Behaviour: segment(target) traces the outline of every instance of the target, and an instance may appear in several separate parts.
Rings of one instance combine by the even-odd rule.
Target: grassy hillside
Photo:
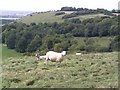
[[[3,65],[3,74],[2,72],[3,78],[3,84],[2,82],[3,87],[16,88],[48,88],[46,87],[53,88],[58,88],[56,87],[65,88],[90,88],[92,87],[99,88],[97,87],[102,88],[118,87],[118,54],[117,52],[103,53],[93,53],[83,54],[79,56],[77,56],[76,57],[75,52],[70,52],[64,57],[64,61],[62,63],[60,67],[56,68],[56,63],[52,62],[49,62],[48,65],[46,65],[44,64],[44,60],[41,60],[37,61],[36,57],[32,56],[23,56],[13,50],[7,49],[7,47],[5,45],[0,45],[1,46],[2,46],[2,51],[3,61],[2,59]],[[93,37],[95,38],[90,38],[88,39],[92,39],[96,42],[93,44],[100,44],[104,46],[108,46],[109,42],[110,44],[111,37],[101,37],[103,38]],[[86,38],[74,38],[80,45],[84,44],[84,39]]]
[[[91,37],[87,38],[83,37],[78,38],[80,37],[77,37],[73,38],[74,43],[73,41],[74,44],[69,48],[70,53],[75,52],[81,52],[82,50],[85,51],[82,49],[86,49],[86,50],[91,51],[93,50],[94,51],[92,47],[93,47],[94,47],[95,50],[99,52],[100,51],[108,52],[107,51],[111,42],[114,38],[115,37],[100,37],[102,38],[98,37]],[[85,48],[88,46],[89,48],[87,49]],[[86,43],[87,41],[88,43],[89,44]],[[89,46],[92,46],[90,47]]]
[[[87,39],[92,40],[94,41],[93,45],[99,45],[103,47],[108,47],[110,43],[114,38],[115,37],[100,37],[102,38],[98,37],[90,37]],[[85,44],[84,40],[87,38],[81,37],[82,38],[76,37],[73,39],[77,41],[79,45],[84,45]]]
[[[94,41],[93,45],[98,45],[102,47],[108,47],[110,43],[114,38],[115,37],[100,37],[102,38],[98,37],[92,37],[90,38],[89,39],[89,40],[93,40]],[[15,50],[9,49],[8,49],[6,45],[4,45],[0,44],[0,49],[2,49],[2,58],[5,59],[9,58],[10,57],[17,57],[23,55],[19,53],[18,54]],[[81,37],[77,37],[73,38],[74,39],[72,40],[77,42],[77,44],[75,43],[76,48],[77,46],[81,46],[85,45],[85,44],[84,40],[87,38]],[[72,52],[74,51],[70,52],[70,53],[74,53]],[[72,45],[71,48],[72,50]],[[74,47],[73,46],[73,48],[74,48]]]
[[[48,12],[44,13],[37,13],[26,16],[20,19],[22,20],[19,21],[29,24],[33,22],[37,23],[41,23],[42,21],[42,23],[47,22],[51,22],[49,23],[54,22],[63,22],[62,17],[62,15],[58,16],[55,16],[55,12]]]
[[[36,88],[47,88],[45,87],[54,88],[94,88],[92,87],[99,88],[110,88],[112,87],[117,88],[118,86],[118,53],[116,52],[112,52],[110,53],[95,53],[83,54],[79,56],[76,56],[75,53],[71,54],[66,54],[68,55],[64,57],[64,61],[62,63],[60,67],[56,68],[56,66],[54,62],[49,62],[48,65],[46,65],[44,64],[44,60],[41,60],[37,61],[35,57],[29,56],[9,58],[4,60],[3,63],[3,84],[2,82],[3,87],[18,88],[31,88],[29,87]]]
[[[89,18],[101,17],[106,16],[108,15],[100,14],[91,14],[87,15],[82,15],[74,18],[78,18],[82,21]]]
[[[55,16],[55,13],[58,13],[55,11],[49,11],[51,12],[38,13],[34,13],[21,18],[19,21],[24,23],[29,24],[33,22],[38,23],[42,23],[47,22],[51,23],[55,22],[59,22],[59,23],[64,21],[64,19],[62,19],[62,16],[72,13],[74,11],[65,11],[65,14]],[[76,17],[73,18],[80,18],[82,20],[89,18],[93,18],[99,16],[99,17],[104,16],[106,15],[103,14],[91,14],[87,15],[83,15]]]
[[[17,57],[21,56],[21,54],[16,52],[15,50],[8,49],[6,45],[4,45],[0,44],[0,50],[2,47],[2,58],[3,60],[11,57]]]

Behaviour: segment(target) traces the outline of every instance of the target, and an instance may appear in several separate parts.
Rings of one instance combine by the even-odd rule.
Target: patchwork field
[[[2,82],[3,87],[14,88],[47,88],[45,87],[54,88],[94,88],[109,88],[118,87],[118,53],[116,52],[113,52],[109,53],[93,53],[83,54],[79,56],[77,56],[73,53],[74,54],[68,54],[64,57],[64,61],[62,62],[61,66],[57,68],[56,65],[57,64],[53,62],[49,62],[48,65],[45,65],[43,60],[36,61],[38,60],[33,56],[27,56],[13,57],[5,58],[3,61],[3,73],[2,71],[3,79],[3,84]]]

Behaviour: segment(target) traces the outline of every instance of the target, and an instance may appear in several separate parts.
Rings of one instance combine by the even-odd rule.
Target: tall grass
[[[3,87],[18,88],[62,88],[92,88],[90,87],[99,88],[117,88],[118,86],[118,53],[116,52],[112,52],[110,53],[95,53],[83,54],[79,56],[76,56],[75,53],[71,54],[68,54],[68,55],[64,57],[64,61],[62,62],[60,67],[56,68],[56,63],[52,62],[50,62],[46,65],[44,64],[44,60],[42,60],[36,61],[36,58],[31,56],[18,57],[8,58],[8,59],[4,61],[3,66],[3,84],[2,82]]]

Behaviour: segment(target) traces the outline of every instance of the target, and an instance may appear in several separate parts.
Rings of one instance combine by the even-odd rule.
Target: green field
[[[9,49],[8,49],[6,45],[4,45],[0,44],[0,48],[2,52],[2,58],[3,60],[11,57],[17,57],[21,56],[21,54],[16,52],[15,50]]]
[[[2,50],[2,67],[3,71],[2,74],[3,76],[2,80],[3,80],[2,86],[8,88],[55,88],[59,87],[60,88],[107,88],[117,88],[118,86],[118,52],[114,52],[94,53],[89,53],[78,56],[75,55],[75,52],[68,52],[66,56],[64,57],[64,61],[62,62],[60,67],[57,68],[55,62],[49,62],[48,65],[46,65],[44,64],[44,60],[39,60],[38,62],[35,56],[23,56],[22,54],[18,53],[15,51],[7,48],[6,45],[0,45],[0,46]],[[93,38],[88,38],[90,39],[94,39],[96,44],[100,44],[104,46],[108,46],[109,42],[110,44],[111,37],[103,37],[101,38],[95,37]],[[77,40],[78,44],[84,44],[84,42],[83,42],[85,38],[75,38],[73,39]]]
[[[108,16],[107,15],[101,14],[89,14],[87,15],[81,15],[77,17],[75,17],[73,18],[78,18],[82,21],[86,19],[98,17]]]
[[[114,38],[115,37],[100,37],[102,38],[98,37],[90,37],[87,39],[92,40],[95,42],[92,44],[97,45],[99,45],[104,47],[108,47],[110,43]],[[73,39],[77,41],[79,45],[84,45],[85,44],[84,41],[86,38],[84,37],[79,38],[81,37],[76,37]]]
[[[2,56],[6,58],[4,59],[3,60],[3,71],[2,69],[3,81],[2,85],[3,87],[14,88],[47,88],[45,87],[54,88],[58,88],[56,87],[63,88],[94,88],[92,87],[99,88],[110,88],[112,87],[117,88],[118,86],[118,54],[117,52],[103,53],[93,53],[83,54],[79,56],[76,56],[75,53],[69,54],[69,53],[64,57],[64,61],[62,62],[61,66],[57,68],[56,65],[57,64],[53,62],[49,62],[48,65],[46,65],[44,64],[44,60],[39,60],[38,62],[34,56],[23,56],[11,50],[7,52],[7,49],[4,49],[7,47],[3,47],[3,50],[6,50],[8,56]],[[14,53],[14,57],[13,55]]]
[[[33,22],[38,23],[36,24],[41,23],[45,23],[46,22],[51,23],[56,22],[60,23],[64,21],[64,19],[62,19],[62,16],[72,13],[74,11],[65,11],[65,14],[56,16],[55,15],[56,12],[54,11],[49,11],[51,12],[38,13],[34,13],[30,15],[24,16],[26,17],[23,17],[19,20],[18,21],[28,24],[32,23]],[[88,15],[83,15],[75,17],[73,18],[80,18],[81,21],[85,19],[90,18],[98,17],[107,16],[103,14],[90,14]]]
[[[61,22],[65,21],[62,19],[62,15],[56,16],[55,17],[55,12],[45,12],[47,13],[43,13],[37,14],[39,13],[32,14],[32,16],[29,15],[21,18],[20,21],[21,22],[28,24],[33,23],[31,22],[40,23],[51,22],[49,23],[56,22]]]
[[[78,48],[83,45],[85,45],[85,39],[88,39],[87,38],[75,37],[70,41],[74,40],[73,41],[73,48],[71,45],[69,48],[67,54],[64,58],[63,62],[62,62],[60,67],[56,67],[56,63],[54,62],[50,62],[46,65],[45,63],[44,65],[44,59],[42,60],[37,60],[35,56],[26,56],[11,49],[8,49],[6,45],[2,44],[0,44],[0,50],[2,51],[0,57],[0,65],[2,62],[2,87],[5,88],[117,88],[118,86],[118,52],[106,52],[100,53],[86,52],[81,55],[77,56],[74,54],[78,51],[76,49],[76,52],[72,51],[75,49],[74,48],[81,50]],[[71,12],[65,12],[65,14],[61,15],[55,16],[56,11],[49,11],[51,12],[35,13],[23,17],[19,20],[18,21],[28,24],[35,22],[36,23],[44,23],[46,22],[51,23],[56,22],[60,23],[65,21],[62,18],[62,16],[68,14],[73,13]],[[104,49],[109,47],[109,45],[114,38],[115,37],[90,37],[92,38],[88,38],[89,39],[95,41],[90,45],[93,46],[97,47],[101,47]],[[73,18],[80,18],[81,21],[88,18],[101,17],[106,15],[102,14],[92,14],[90,15],[83,15]],[[92,41],[90,42],[89,40],[90,44]]]
[[[2,52],[1,56],[2,54],[2,59],[6,59],[10,57],[18,57],[22,55],[23,54],[18,53],[13,49],[8,49],[6,45],[5,44],[1,45],[3,44],[0,44],[0,48]],[[113,41],[114,37],[100,37],[102,38],[96,37],[90,37],[92,38],[88,38],[94,41],[94,44],[92,45],[98,45],[104,47],[108,47],[112,39]],[[79,45],[82,46],[80,45],[85,45],[85,44],[84,40],[87,38],[81,37],[76,37],[72,39],[75,40],[77,42],[77,46]],[[72,53],[71,51],[70,53]]]

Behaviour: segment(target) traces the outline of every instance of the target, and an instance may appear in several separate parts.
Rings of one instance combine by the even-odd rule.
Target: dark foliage
[[[54,15],[58,16],[56,15],[62,15],[66,13],[64,12],[58,12]]]
[[[65,15],[61,18],[65,19],[75,17],[82,15],[93,14],[97,14],[102,13],[106,15],[115,16],[112,14],[113,13],[109,11],[104,9],[99,9],[99,8],[96,10],[84,8],[80,8],[70,7],[63,7],[62,6],[61,11],[77,11],[70,14]]]
[[[77,18],[75,19],[70,19],[66,20],[62,23],[56,23],[58,22],[50,23],[43,23],[35,24],[37,23],[32,23],[29,25],[19,22],[15,22],[8,25],[7,24],[1,27],[3,28],[2,33],[2,43],[3,43],[7,44],[8,48],[13,49],[14,49],[19,52],[23,53],[24,52],[33,52],[39,50],[44,53],[45,52],[49,50],[61,51],[64,50],[70,50],[70,46],[72,51],[73,50],[92,51],[101,51],[99,52],[105,51],[116,50],[116,48],[115,47],[119,45],[119,44],[116,39],[113,41],[112,41],[110,46],[107,47],[109,48],[99,47],[95,46],[91,44],[95,42],[93,41],[87,40],[85,41],[86,45],[84,46],[77,46],[77,47],[72,44],[74,44],[73,41],[71,41],[73,37],[93,37],[112,36],[116,36],[119,34],[117,17],[116,16],[111,18],[106,17],[104,18],[99,17],[83,20],[85,21],[81,21],[81,20]],[[81,10],[84,10],[82,9],[78,8]],[[85,10],[87,10],[86,8]]]

